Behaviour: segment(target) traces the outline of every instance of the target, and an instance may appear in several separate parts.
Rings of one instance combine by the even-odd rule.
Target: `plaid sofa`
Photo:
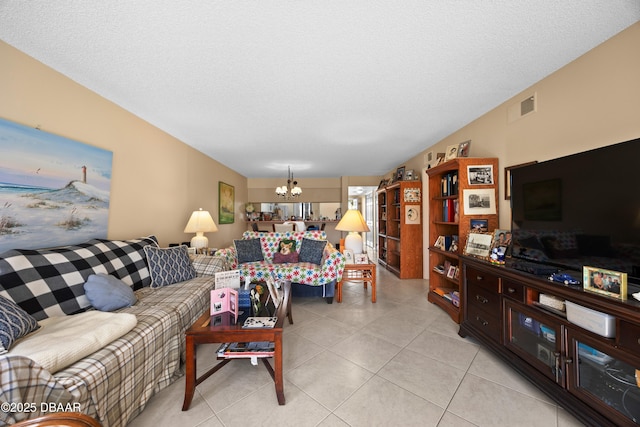
[[[0,411],[0,426],[10,425],[18,421],[44,415],[40,410],[52,404],[73,404],[83,412],[98,419],[106,427],[122,427],[142,411],[151,396],[183,375],[185,355],[185,330],[208,308],[210,301],[210,290],[214,288],[214,272],[226,269],[226,262],[223,258],[198,256],[191,261],[198,277],[163,287],[152,287],[150,271],[143,247],[157,244],[153,237],[125,241],[95,239],[79,245],[39,250],[13,250],[0,254],[0,295],[11,300],[39,320],[53,316],[68,315],[93,309],[83,291],[83,285],[91,274],[106,273],[117,277],[133,288],[138,301],[135,305],[116,311],[134,314],[138,323],[132,330],[96,352],[57,372],[49,372],[27,357],[8,354],[0,355],[0,404],[14,403],[14,409],[26,402],[36,404],[20,412]]]
[[[344,257],[329,241],[325,246],[320,264],[305,262],[277,264],[273,262],[274,255],[278,250],[280,240],[294,240],[296,244],[296,251],[300,252],[304,239],[317,240],[326,240],[326,232],[317,230],[300,232],[265,232],[245,231],[242,236],[242,240],[259,239],[263,257],[262,261],[238,263],[238,255],[234,246],[218,250],[215,255],[225,256],[230,269],[239,269],[243,283],[247,278],[251,281],[264,279],[268,275],[273,275],[279,279],[292,281],[292,290],[295,295],[296,289],[302,289],[301,285],[318,289],[317,293],[312,291],[305,294],[320,295],[326,298],[331,302],[335,292],[335,284],[341,280],[345,264]],[[306,292],[298,291],[299,295]]]

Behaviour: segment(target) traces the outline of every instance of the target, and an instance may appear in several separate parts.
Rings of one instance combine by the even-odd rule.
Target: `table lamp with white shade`
[[[197,233],[191,240],[190,245],[193,248],[204,248],[208,247],[208,238],[202,233],[207,232],[216,232],[218,229],[213,219],[208,211],[203,211],[201,207],[199,210],[193,212],[184,230],[185,233]]]
[[[360,234],[362,232],[369,232],[370,230],[365,221],[360,211],[355,209],[349,209],[344,215],[340,221],[336,226],[335,229],[339,231],[348,231],[349,233],[344,242],[344,249],[352,250],[354,254],[359,254],[363,253],[363,240]]]

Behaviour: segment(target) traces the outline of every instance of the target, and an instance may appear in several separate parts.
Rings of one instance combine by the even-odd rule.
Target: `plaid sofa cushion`
[[[143,248],[148,245],[158,245],[154,236],[131,240],[116,240],[96,239],[77,245],[49,249],[29,250],[10,250],[0,254],[0,295],[11,300],[38,320],[57,315],[67,315],[76,313],[91,307],[83,286],[91,274],[103,273],[115,276],[136,290],[151,284],[150,276]]]
[[[192,259],[192,264],[196,272],[197,277],[208,276],[215,276],[215,273],[224,271],[228,270],[226,257],[220,256],[195,255]]]

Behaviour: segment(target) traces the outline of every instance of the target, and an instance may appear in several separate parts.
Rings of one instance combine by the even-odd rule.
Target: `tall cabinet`
[[[488,233],[498,227],[498,158],[466,158],[462,157],[450,160],[427,170],[429,181],[429,196],[427,202],[429,213],[429,287],[428,300],[444,309],[455,322],[460,323],[462,310],[460,267],[459,255],[463,252],[473,220],[475,225],[481,224]]]
[[[422,239],[422,218],[421,207],[422,201],[420,181],[399,181],[378,190],[378,263],[385,267],[402,279],[409,278],[423,278],[422,257],[423,248]]]

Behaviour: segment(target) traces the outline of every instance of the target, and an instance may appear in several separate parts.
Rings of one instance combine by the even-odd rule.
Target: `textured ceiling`
[[[116,1],[110,0],[0,1],[0,39],[22,51],[247,177],[285,177],[288,164],[297,178],[354,175],[382,175],[639,20],[639,0],[546,0],[526,1],[500,0],[351,0],[273,1],[155,0]]]

